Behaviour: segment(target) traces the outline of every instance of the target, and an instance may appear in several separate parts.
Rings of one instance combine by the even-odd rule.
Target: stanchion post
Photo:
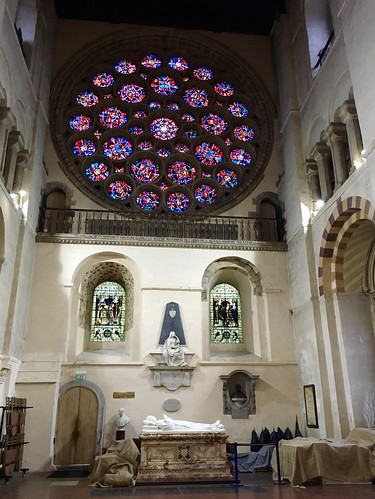
[[[235,441],[233,445],[234,455],[234,471],[235,475],[234,476],[234,480],[232,483],[233,486],[240,486],[242,485],[238,475],[238,443],[236,442]]]

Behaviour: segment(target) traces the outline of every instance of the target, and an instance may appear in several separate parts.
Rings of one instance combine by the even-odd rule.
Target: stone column
[[[309,159],[305,161],[305,170],[307,175],[312,201],[316,201],[322,198],[319,178],[318,167],[316,161]]]
[[[5,162],[5,158],[6,154],[8,138],[9,131],[7,127],[5,122],[4,122],[9,112],[10,108],[4,107],[0,107],[0,171],[3,171]]]
[[[332,187],[331,178],[333,173],[330,158],[330,150],[328,146],[323,142],[317,142],[312,151],[312,157],[317,163],[319,179],[321,195],[321,198],[324,202],[332,196]]]
[[[346,127],[349,150],[350,151],[351,163],[350,174],[359,166],[364,162],[361,156],[361,152],[363,148],[362,138],[356,108],[354,103],[349,101],[345,101],[339,110],[339,115]]]
[[[30,153],[26,150],[22,150],[17,153],[15,172],[13,182],[12,191],[18,193],[22,190],[24,173],[27,167],[30,157]]]
[[[348,178],[349,174],[346,162],[346,151],[347,137],[346,128],[343,123],[331,123],[326,132],[326,137],[331,147],[333,164],[335,177],[335,190],[339,188],[345,181]]]
[[[4,168],[3,173],[5,186],[10,192],[13,187],[13,182],[15,174],[17,159],[17,155],[20,149],[20,140],[21,136],[20,132],[16,131],[11,131],[9,134],[7,146],[6,150],[6,154]]]

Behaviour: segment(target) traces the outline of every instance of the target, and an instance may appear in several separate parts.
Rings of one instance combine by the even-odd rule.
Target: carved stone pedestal
[[[170,432],[145,432],[140,435],[141,441],[141,462],[138,469],[137,482],[157,482],[164,481],[182,482],[214,480],[229,480],[233,478],[226,455],[226,445],[227,437],[226,433],[202,432],[182,432],[178,431]]]

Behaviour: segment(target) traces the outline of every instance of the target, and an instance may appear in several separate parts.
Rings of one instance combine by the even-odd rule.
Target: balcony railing
[[[38,237],[40,241],[63,235],[86,237],[91,240],[96,236],[105,236],[122,239],[134,239],[171,240],[175,239],[190,240],[253,242],[258,241],[277,243],[282,241],[282,235],[275,219],[268,219],[237,217],[207,217],[187,216],[181,217],[161,214],[157,215],[130,215],[119,212],[92,210],[44,209],[41,214],[38,230]]]

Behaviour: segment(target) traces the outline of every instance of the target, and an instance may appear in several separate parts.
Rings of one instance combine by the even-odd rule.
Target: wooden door
[[[94,392],[84,387],[74,387],[63,393],[59,399],[58,405],[55,438],[54,457],[54,465],[74,465],[79,464],[92,465],[94,461],[96,448],[97,434],[98,410],[98,400]]]

